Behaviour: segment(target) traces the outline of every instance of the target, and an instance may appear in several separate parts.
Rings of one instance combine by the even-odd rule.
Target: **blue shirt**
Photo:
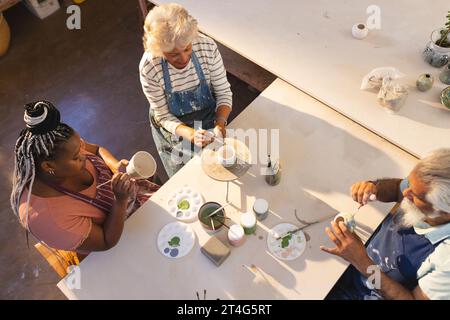
[[[432,300],[450,300],[450,223],[433,227],[425,222],[421,222],[414,227],[414,231],[420,235],[424,235],[433,245],[441,241],[442,241],[421,265],[417,273],[418,284],[422,291]],[[405,190],[408,185],[408,181],[406,177],[400,184],[400,188],[402,192]]]
[[[424,222],[419,226],[414,227],[417,234],[422,234],[433,244],[445,239],[446,239],[435,248],[434,252],[430,254],[422,264],[417,272],[418,283],[422,291],[432,300],[450,300],[450,223],[435,227],[430,226]]]

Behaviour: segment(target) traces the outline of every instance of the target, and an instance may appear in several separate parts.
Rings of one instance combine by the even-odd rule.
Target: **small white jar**
[[[261,221],[262,220],[263,220],[268,216],[269,206],[268,202],[264,199],[256,199],[253,206],[253,210],[255,213],[257,219]]]
[[[231,225],[228,231],[228,239],[231,245],[232,245],[236,247],[241,246],[245,241],[245,233],[243,227],[237,224]]]
[[[245,234],[249,235],[254,233],[256,230],[257,225],[257,221],[254,213],[252,212],[249,212],[241,214],[240,223],[244,230]]]
[[[356,23],[352,28],[352,34],[354,38],[359,39],[363,39],[368,36],[369,30],[365,24],[363,23]]]

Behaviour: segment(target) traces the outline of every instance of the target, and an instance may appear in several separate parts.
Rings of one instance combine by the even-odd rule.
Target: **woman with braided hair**
[[[60,113],[50,102],[42,100],[25,105],[24,120],[27,126],[20,134],[15,147],[15,165],[11,198],[11,206],[22,225],[40,241],[55,249],[75,251],[82,256],[92,251],[103,251],[115,246],[119,240],[123,229],[125,219],[141,205],[159,187],[132,180],[127,174],[119,172],[120,168],[127,165],[127,160],[119,161],[105,148],[83,141],[75,130],[60,121]],[[103,184],[111,179],[111,183]],[[144,188],[146,193],[140,192]]]

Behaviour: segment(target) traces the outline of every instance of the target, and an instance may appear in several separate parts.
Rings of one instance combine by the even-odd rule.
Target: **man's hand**
[[[375,264],[369,257],[361,240],[357,235],[349,231],[342,220],[338,225],[334,220],[332,223],[332,229],[327,227],[325,230],[328,236],[337,246],[333,248],[328,248],[323,246],[319,247],[324,251],[331,254],[339,256],[355,266],[361,273],[366,274],[368,266]]]
[[[377,190],[378,192],[376,185],[372,182],[366,181],[362,181],[356,183],[351,186],[351,193],[353,200],[361,204],[361,205],[365,205],[369,202],[371,194],[372,195],[377,195]]]

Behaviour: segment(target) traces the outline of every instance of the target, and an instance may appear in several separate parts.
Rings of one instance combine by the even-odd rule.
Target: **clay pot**
[[[440,68],[449,62],[450,56],[450,47],[442,47],[436,44],[440,37],[440,29],[432,31],[431,38],[426,47],[423,53],[424,58],[426,62],[427,62],[434,67]]]

